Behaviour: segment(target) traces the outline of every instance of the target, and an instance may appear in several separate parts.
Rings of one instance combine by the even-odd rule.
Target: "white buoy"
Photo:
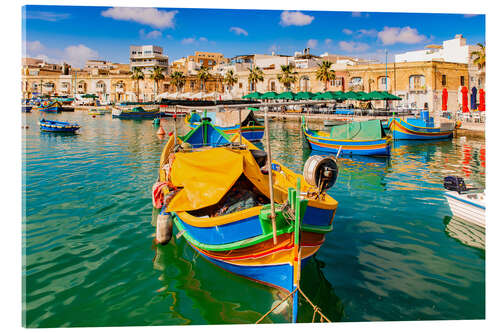
[[[172,222],[172,218],[170,214],[159,214],[157,218],[156,229],[156,242],[162,245],[163,245],[167,244],[170,240],[172,236],[172,230],[173,226]]]

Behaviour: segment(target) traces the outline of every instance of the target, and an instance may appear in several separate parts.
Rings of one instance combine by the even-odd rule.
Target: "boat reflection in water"
[[[271,287],[254,283],[243,277],[235,275],[204,259],[195,251],[189,245],[183,237],[179,238],[173,237],[168,246],[152,246],[155,253],[153,260],[153,267],[160,273],[158,277],[160,285],[156,291],[165,303],[165,315],[173,321],[173,325],[196,324],[249,324],[254,323],[286,296],[283,292]],[[301,269],[301,288],[311,301],[318,306],[323,314],[332,321],[340,321],[344,315],[344,308],[339,297],[335,293],[333,286],[327,281],[323,272],[325,264],[313,256]],[[286,323],[291,321],[291,300],[279,307],[265,319],[261,323]],[[311,322],[315,312],[303,297],[299,297],[298,322]],[[151,224],[155,223],[159,211],[153,210]],[[315,322],[319,322],[319,315],[315,314]]]
[[[389,156],[374,156],[352,155],[350,156],[339,156],[338,160],[339,170],[339,183],[346,183],[346,187],[350,190],[354,190],[367,189],[375,191],[384,191],[386,188],[386,183],[385,179],[391,166],[391,160]],[[316,155],[329,155],[324,153],[312,150],[310,153],[305,153],[303,158],[307,159],[309,156]]]
[[[445,231],[447,235],[455,239],[461,243],[465,245],[483,250],[485,250],[485,228],[459,218],[455,217],[446,216],[443,222],[445,226]]]

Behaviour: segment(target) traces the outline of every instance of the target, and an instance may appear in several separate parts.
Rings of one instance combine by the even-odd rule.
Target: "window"
[[[442,85],[445,86],[446,86],[446,75],[442,75]]]
[[[242,89],[242,83],[239,83],[238,87],[241,89]]]
[[[411,75],[409,78],[409,89],[412,90],[425,90],[425,76],[423,75]]]
[[[363,82],[362,78],[360,77],[353,77],[351,80],[351,85],[361,85]]]
[[[460,85],[463,86],[465,85],[465,77],[464,76],[460,76]]]
[[[276,88],[275,83],[273,80],[271,83],[271,89],[270,90],[274,92]]]
[[[194,81],[190,81],[190,86],[191,90],[193,90],[195,86],[195,82]]]
[[[335,86],[342,86],[342,79],[336,79],[335,82]]]

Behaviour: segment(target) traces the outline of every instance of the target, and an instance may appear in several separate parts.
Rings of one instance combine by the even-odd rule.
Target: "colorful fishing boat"
[[[239,133],[240,127],[240,116],[238,111],[229,111],[227,110],[222,112],[205,112],[203,116],[204,117],[210,118],[215,127],[227,134],[232,134]],[[258,141],[262,139],[264,134],[264,126],[257,119],[252,110],[241,110],[241,131],[244,138],[250,141]],[[201,115],[193,111],[185,118],[185,122],[193,129],[201,123]]]
[[[388,119],[390,131],[395,140],[422,140],[443,139],[452,138],[455,127],[455,124],[450,122],[441,123],[439,127],[434,127],[434,119],[430,117],[428,111],[421,111],[419,118],[392,118]]]
[[[304,117],[302,117],[302,131],[308,144],[311,149],[321,151],[332,153],[348,154],[355,155],[390,155],[390,147],[391,137],[386,135],[382,127],[380,120],[370,120],[358,122],[354,122],[333,126],[329,132],[317,130],[312,130],[308,128]]]
[[[46,132],[69,133],[75,133],[80,127],[81,126],[76,123],[72,123],[59,121],[48,120],[43,119],[39,120],[40,130]]]
[[[46,102],[42,102],[40,106],[36,107],[35,110],[48,113],[55,113],[62,112],[62,106],[60,102],[56,101],[55,102],[45,101]]]
[[[300,267],[319,250],[325,239],[325,235],[332,230],[332,223],[338,203],[325,190],[333,185],[337,176],[337,165],[331,157],[315,156],[304,166],[304,177],[295,173],[277,161],[268,161],[266,153],[238,134],[230,136],[217,128],[206,119],[184,136],[171,136],[162,153],[158,181],[153,188],[155,207],[161,209],[156,222],[157,238],[162,243],[167,243],[174,227],[178,238],[184,237],[191,247],[205,259],[230,272],[283,291],[287,294],[297,291],[300,281]],[[298,293],[294,293],[292,321],[296,322],[298,307]]]
[[[153,119],[161,115],[158,108],[150,109],[147,110],[140,106],[138,106],[131,109],[127,109],[115,108],[112,111],[112,118],[129,119]]]

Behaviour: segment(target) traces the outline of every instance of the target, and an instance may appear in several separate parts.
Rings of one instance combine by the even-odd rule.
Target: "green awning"
[[[292,92],[286,91],[288,92],[283,92],[278,95],[277,95],[276,99],[282,99],[293,100],[295,96],[296,95]]]
[[[385,96],[386,98],[384,99],[389,100],[402,100],[402,98],[395,95],[389,93],[385,91],[381,91],[381,94]]]
[[[271,91],[265,93],[260,96],[260,99],[274,99],[279,95],[275,92]]]
[[[258,99],[260,98],[262,94],[258,92],[253,92],[251,93],[246,95],[241,98],[250,99]]]
[[[363,91],[359,91],[361,92],[357,92],[358,98],[358,100],[363,101],[367,101],[371,100],[371,96],[367,93]]]
[[[356,92],[352,91],[351,91],[344,93],[345,99],[350,100],[359,100],[359,96]]]
[[[373,91],[368,94],[372,100],[385,100],[386,98],[386,96],[379,91]]]
[[[296,94],[294,99],[297,100],[309,100],[313,99],[316,95],[315,93],[302,91]]]

